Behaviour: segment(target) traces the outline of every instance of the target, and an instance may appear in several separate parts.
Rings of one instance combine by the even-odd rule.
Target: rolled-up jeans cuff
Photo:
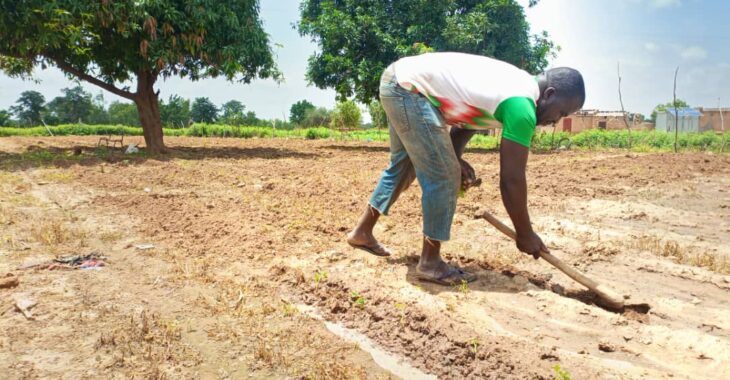
[[[439,239],[431,237],[424,233],[424,237],[429,240],[441,242],[444,242],[450,240],[449,238],[443,239]]]
[[[387,216],[387,210],[385,209],[380,209],[382,208],[375,205],[371,202],[368,202],[368,206],[369,206],[376,210],[380,215],[384,215]]]

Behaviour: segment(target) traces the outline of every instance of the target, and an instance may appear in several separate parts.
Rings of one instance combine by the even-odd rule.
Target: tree
[[[93,97],[92,102],[91,112],[88,116],[87,122],[91,124],[106,124],[110,123],[110,117],[108,112],[105,106],[103,94],[100,92],[97,96]]]
[[[119,124],[129,126],[140,126],[139,114],[138,113],[137,108],[134,104],[116,101],[111,103],[108,109],[109,116],[111,124]]]
[[[259,119],[254,111],[248,111],[244,116],[241,122],[243,125],[252,126],[259,126],[267,123]]]
[[[379,128],[379,129],[388,127],[387,120],[387,116],[383,108],[381,103],[378,101],[372,101],[368,106],[368,111],[370,115],[372,120],[372,124],[374,128]]]
[[[673,103],[672,101],[662,104],[657,105],[652,112],[650,116],[652,122],[656,122],[656,117],[659,112],[663,112],[670,108],[685,108],[690,107],[688,103],[681,99],[677,99]]]
[[[221,120],[224,124],[233,125],[241,125],[245,116],[244,114],[245,106],[239,101],[235,100],[231,100],[223,104],[221,108],[222,114]]]
[[[24,91],[17,100],[15,106],[10,107],[10,110],[16,117],[20,125],[35,126],[42,124],[42,114],[45,110],[45,99],[43,95],[36,91]]]
[[[58,123],[68,123],[89,122],[89,117],[93,111],[94,106],[91,94],[87,92],[80,86],[70,88],[65,88],[61,90],[64,95],[54,98],[48,105],[49,113],[53,116]]]
[[[181,128],[189,125],[191,118],[190,101],[179,96],[175,95],[171,95],[166,103],[160,100],[160,111],[162,124],[167,127],[174,128]]]
[[[361,112],[356,103],[350,100],[338,103],[331,115],[331,119],[330,126],[335,129],[352,129],[360,127],[362,119]]]
[[[310,128],[312,127],[325,126],[329,125],[331,120],[331,112],[323,107],[314,108],[306,110],[305,115],[302,126]]]
[[[290,111],[290,122],[300,125],[303,123],[307,110],[314,109],[315,107],[313,104],[306,100],[301,100],[291,106]]]
[[[46,1],[42,0],[0,0],[0,69],[12,76],[29,78],[34,67],[56,66],[69,76],[90,82],[119,96],[133,101],[138,109],[148,151],[155,154],[164,150],[158,93],[153,89],[159,77],[179,76],[193,80],[219,76],[248,83],[255,78],[279,78],[280,74],[273,60],[268,36],[261,25],[258,0],[207,0],[185,1],[153,0],[139,1],[135,0],[99,1],[67,0]],[[128,85],[136,79],[136,86],[134,90]]]
[[[307,72],[307,79],[319,88],[334,88],[340,101],[355,95],[357,100],[367,104],[377,97],[380,75],[387,66],[401,57],[431,51],[457,51],[491,56],[514,64],[534,74],[543,70],[559,48],[544,33],[530,36],[523,8],[514,0],[429,0],[407,1],[377,0],[366,1],[352,0],[304,0],[300,9],[300,18],[297,27],[301,35],[308,36],[319,45],[319,51],[310,57]]]
[[[199,97],[194,100],[191,111],[191,118],[194,122],[209,123],[213,123],[217,120],[219,111],[209,98],[205,97]]]
[[[0,127],[5,126],[9,126],[11,122],[11,115],[8,111],[4,110],[0,110]]]

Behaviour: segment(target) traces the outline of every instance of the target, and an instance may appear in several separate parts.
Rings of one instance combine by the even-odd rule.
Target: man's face
[[[555,89],[551,87],[548,87],[538,101],[536,112],[538,125],[549,125],[555,123],[561,118],[569,115],[579,110],[582,106],[580,98],[565,98],[555,93]]]

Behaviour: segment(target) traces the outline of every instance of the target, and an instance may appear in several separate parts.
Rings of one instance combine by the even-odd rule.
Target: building
[[[699,107],[698,110],[702,115],[699,120],[699,128],[700,132],[710,131],[723,132],[730,130],[730,120],[726,120],[730,115],[730,109],[726,108],[709,108]]]
[[[647,129],[651,129],[651,123],[643,123],[643,116],[639,114],[632,115],[624,111],[581,110],[577,112],[559,120],[556,125],[557,130],[565,132],[574,133],[589,129],[612,130],[621,130],[626,129],[626,118],[632,130]],[[547,129],[552,131],[552,126],[548,126]]]
[[[701,132],[700,125],[701,112],[692,108],[681,108],[677,110],[676,117],[678,119],[675,124],[675,108],[668,108],[664,111],[658,112],[656,116],[656,122],[655,129],[658,131],[671,132],[675,132],[675,125],[678,125],[678,132]]]

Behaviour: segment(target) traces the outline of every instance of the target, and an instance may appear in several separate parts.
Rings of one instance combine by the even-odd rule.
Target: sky
[[[671,101],[674,71],[678,65],[677,95],[693,106],[730,107],[730,22],[730,1],[712,0],[542,0],[533,8],[526,8],[528,0],[517,0],[523,5],[533,33],[547,31],[561,49],[556,58],[550,61],[550,67],[567,66],[573,67],[583,72],[587,94],[585,109],[619,110],[617,66],[620,62],[624,105],[627,110],[648,115],[656,104]],[[157,82],[163,100],[175,93],[185,98],[208,97],[218,105],[232,99],[239,100],[261,118],[287,118],[290,105],[304,98],[318,106],[334,107],[336,94],[331,90],[321,90],[309,85],[305,78],[307,59],[318,47],[291,27],[298,17],[299,0],[261,0],[261,15],[272,42],[283,46],[274,48],[276,60],[285,77],[284,83],[278,84],[270,80],[257,80],[248,85],[227,82],[223,79],[208,79],[195,82],[178,78]],[[22,91],[38,90],[49,100],[59,95],[62,88],[76,85],[56,69],[38,70],[34,75],[41,83],[10,78],[0,73],[0,109],[6,109],[13,104]],[[91,94],[103,93],[106,103],[122,99],[95,86],[80,82]]]

